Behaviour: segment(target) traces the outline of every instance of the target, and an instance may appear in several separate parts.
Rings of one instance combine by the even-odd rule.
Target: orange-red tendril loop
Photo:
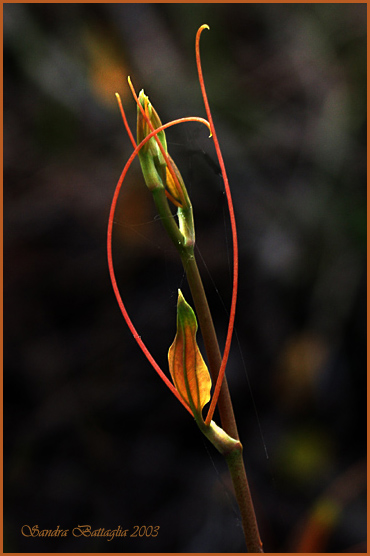
[[[219,373],[209,409],[205,422],[207,425],[211,422],[217,403],[223,379],[230,350],[235,318],[238,281],[238,249],[237,234],[234,210],[230,188],[222,155],[212,117],[205,87],[201,64],[199,44],[201,34],[204,29],[209,29],[208,25],[203,25],[197,30],[195,50],[196,48],[196,61],[200,86],[207,116],[210,125],[213,140],[224,183],[230,217],[232,234],[233,252],[233,286],[229,322],[224,352]]]
[[[205,119],[197,117],[190,117],[174,120],[161,126],[147,135],[143,141],[136,147],[127,162],[117,183],[109,213],[107,237],[107,252],[109,272],[113,288],[119,307],[128,326],[139,346],[150,363],[161,378],[172,392],[192,415],[191,410],[181,397],[172,383],[163,372],[149,351],[139,335],[128,314],[120,294],[115,275],[113,263],[112,248],[112,235],[114,219],[114,215],[119,195],[125,177],[133,161],[138,154],[140,150],[152,137],[157,135],[161,131],[174,125],[185,122],[194,121],[202,123],[209,127],[209,123]],[[122,111],[124,115],[124,112],[121,104]]]
[[[183,400],[173,385],[153,358],[138,334],[126,310],[120,295],[114,272],[112,254],[112,233],[115,210],[120,190],[128,170],[143,145],[154,136],[181,197],[184,195],[167,154],[164,149],[157,135],[161,131],[173,125],[189,121],[197,121],[207,125],[211,132],[224,183],[230,217],[233,247],[233,287],[227,336],[222,361],[208,413],[205,421],[206,425],[211,422],[219,396],[230,350],[235,318],[238,281],[238,246],[235,216],[230,188],[223,159],[209,105],[202,71],[199,46],[200,36],[204,29],[209,29],[208,25],[202,25],[198,30],[196,37],[196,59],[199,81],[208,121],[202,118],[194,117],[183,118],[169,122],[155,130],[139,101],[130,79],[129,84],[133,96],[152,132],[137,146],[132,133],[128,125],[119,95],[116,95],[124,124],[134,149],[121,174],[115,190],[109,215],[107,244],[108,254],[108,263],[111,280],[118,304],[127,324],[139,346],[153,367],[168,387],[190,413],[192,414],[191,410]],[[165,191],[170,200],[174,202],[169,193]]]

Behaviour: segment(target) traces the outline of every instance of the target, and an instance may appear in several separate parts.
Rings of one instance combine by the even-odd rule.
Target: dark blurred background
[[[144,88],[164,122],[180,116],[205,115],[196,74],[194,44],[197,27],[207,22],[211,29],[202,34],[201,51],[208,94],[233,193],[239,234],[240,284],[235,337],[227,370],[261,534],[267,552],[366,552],[366,489],[366,4],[21,4],[4,4],[4,406],[5,492],[4,526],[5,552],[245,552],[240,521],[224,462],[200,434],[191,418],[155,374],[133,339],[121,315],[111,287],[106,260],[106,232],[109,209],[116,182],[131,150],[113,95],[119,91],[134,129],[136,110],[125,79],[130,75],[137,90]],[[167,351],[175,335],[177,288],[191,301],[180,262],[161,226],[136,162],[131,168],[121,194],[114,227],[114,261],[120,290],[134,323],[158,362],[167,373]],[[169,151],[183,173],[194,207],[199,263],[221,344],[225,341],[231,290],[231,247],[227,206],[213,145],[204,126],[189,123],[167,131]],[[85,524],[106,529],[161,526],[157,538],[74,538],[71,529]],[[70,529],[67,538],[27,538],[21,535],[22,524],[46,529]]]

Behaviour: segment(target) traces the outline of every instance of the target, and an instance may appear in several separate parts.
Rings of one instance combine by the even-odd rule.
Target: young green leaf
[[[170,373],[175,386],[181,396],[191,409],[195,417],[202,418],[201,413],[204,405],[210,401],[211,380],[209,372],[196,342],[196,333],[198,327],[196,317],[193,310],[185,300],[179,289],[177,312],[177,332],[174,341],[169,350],[168,356]]]

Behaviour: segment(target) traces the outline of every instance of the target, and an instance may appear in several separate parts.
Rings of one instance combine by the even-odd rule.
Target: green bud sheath
[[[153,136],[142,148],[138,154],[143,174],[147,187],[152,191],[158,188],[165,188],[166,182],[166,163],[156,140]],[[163,124],[148,98],[142,89],[139,94],[139,102],[152,125],[155,130]],[[138,145],[152,131],[138,106],[137,109],[137,139]],[[157,136],[161,143],[167,154],[167,145],[164,131],[160,131]]]

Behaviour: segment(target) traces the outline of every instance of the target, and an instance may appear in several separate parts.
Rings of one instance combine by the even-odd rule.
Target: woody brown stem
[[[179,253],[181,258],[193,299],[207,355],[210,373],[214,384],[216,383],[222,360],[213,321],[194,253],[193,245],[186,245],[186,240],[179,229],[169,207],[167,198],[162,188],[152,192],[163,225]],[[239,506],[248,552],[263,552],[262,543],[260,537],[252,499],[245,470],[242,452],[242,446],[239,441],[236,448],[229,452],[223,454],[228,465],[234,486],[236,498]],[[222,427],[227,434],[234,439],[239,440],[239,436],[226,377],[224,377],[217,405]],[[204,432],[202,425],[200,429]]]
[[[192,295],[207,355],[211,375],[214,385],[216,382],[221,363],[221,355],[208,303],[194,254],[189,252],[181,257]],[[239,447],[235,448],[225,456],[233,482],[236,497],[241,514],[242,521],[248,552],[263,552],[262,544],[259,533],[254,507],[246,474],[242,453],[242,446],[239,441]],[[239,440],[238,432],[233,408],[226,377],[224,377],[217,405],[219,412],[222,427],[227,434],[233,438]]]

